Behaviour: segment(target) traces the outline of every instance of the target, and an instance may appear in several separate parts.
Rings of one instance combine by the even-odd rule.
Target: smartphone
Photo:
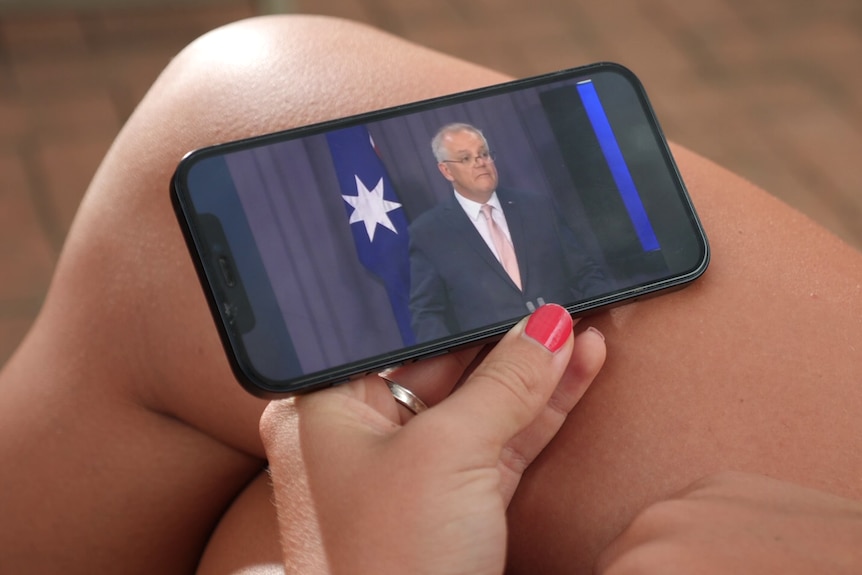
[[[184,157],[171,180],[172,201],[235,375],[249,392],[265,397],[302,393],[476,343],[498,339],[521,318],[544,303],[559,303],[576,316],[687,285],[704,273],[709,261],[708,242],[642,85],[631,71],[617,64],[600,63],[197,150]]]

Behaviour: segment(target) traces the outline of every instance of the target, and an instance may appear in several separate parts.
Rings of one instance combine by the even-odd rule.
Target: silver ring
[[[394,398],[397,402],[416,415],[428,409],[428,406],[417,396],[411,391],[386,376],[381,374],[380,376],[387,384]]]

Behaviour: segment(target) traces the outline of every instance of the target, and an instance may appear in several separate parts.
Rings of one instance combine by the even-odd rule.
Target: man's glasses
[[[465,155],[453,160],[441,160],[445,163],[450,163],[459,164],[465,167],[474,166],[476,165],[477,161],[481,161],[481,163],[494,162],[495,158],[495,153],[488,151],[484,151],[475,156],[471,155]]]

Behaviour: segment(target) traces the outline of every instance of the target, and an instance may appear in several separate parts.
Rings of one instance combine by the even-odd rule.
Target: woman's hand
[[[373,376],[291,400],[273,402],[262,417],[261,432],[269,458],[287,568],[304,573],[502,573],[505,559],[506,534],[505,511],[525,469],[551,440],[604,363],[605,347],[602,335],[591,328],[574,337],[570,315],[560,306],[547,304],[512,329],[448,398],[470,357],[453,355],[403,368],[391,377],[415,392],[432,408],[414,417],[395,402],[384,380]]]
[[[605,550],[598,562],[596,572],[604,575],[679,574],[715,575],[733,573],[779,574],[783,575],[825,573],[833,574],[862,574],[862,504],[819,491],[757,475],[738,473],[722,473],[699,481],[674,498],[653,504],[640,513],[626,530]]]

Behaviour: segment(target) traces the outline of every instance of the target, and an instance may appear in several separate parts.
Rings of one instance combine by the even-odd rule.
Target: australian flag
[[[346,209],[359,260],[369,271],[380,279],[385,287],[404,345],[415,344],[415,337],[410,326],[409,297],[409,266],[407,222],[406,216],[379,154],[369,133],[365,126],[357,126],[328,133],[327,139]]]

